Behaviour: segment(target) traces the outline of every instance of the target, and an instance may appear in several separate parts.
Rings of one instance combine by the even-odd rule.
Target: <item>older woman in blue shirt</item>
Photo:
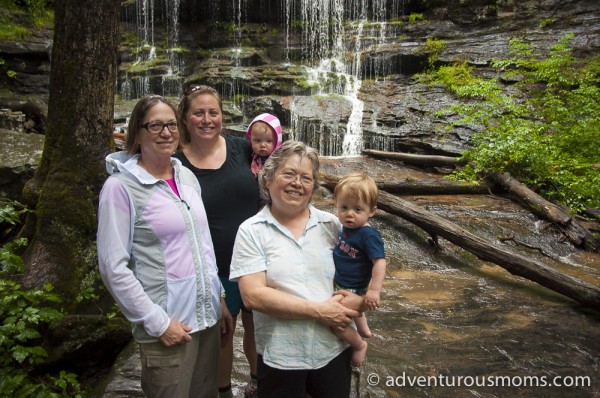
[[[255,311],[255,334],[258,357],[258,391],[260,397],[292,397],[305,398],[307,394],[316,397],[349,397],[351,370],[351,349],[333,333],[330,328],[346,328],[358,312],[341,304],[342,296],[333,296],[333,277],[335,272],[332,253],[340,228],[339,220],[334,215],[317,209],[309,204],[313,193],[319,186],[319,164],[318,153],[301,142],[287,141],[270,156],[259,176],[260,190],[270,202],[259,213],[246,221],[239,228],[232,260],[230,278],[238,280],[244,303]],[[354,307],[361,303],[356,299]]]

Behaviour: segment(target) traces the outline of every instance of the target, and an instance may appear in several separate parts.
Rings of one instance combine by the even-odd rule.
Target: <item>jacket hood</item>
[[[147,172],[147,171],[138,165],[138,161],[140,157],[140,154],[131,154],[125,151],[120,151],[107,155],[105,159],[107,172],[111,175],[118,173],[125,173],[132,176],[144,184],[152,184],[157,182],[158,180]],[[178,159],[171,157],[171,162],[177,173],[177,169],[181,166],[181,162]]]
[[[279,148],[282,144],[282,129],[280,121],[277,117],[271,114],[267,113],[262,113],[254,118],[248,127],[246,135],[249,142],[250,142],[251,128],[254,123],[260,121],[267,123],[275,131],[277,140],[273,150]]]
[[[105,159],[107,172],[111,175],[115,173],[120,172],[130,171],[133,166],[137,166],[137,161],[139,158],[139,154],[132,155],[125,151],[120,151],[107,155]]]

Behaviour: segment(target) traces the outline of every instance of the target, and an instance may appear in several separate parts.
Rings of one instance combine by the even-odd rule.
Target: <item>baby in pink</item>
[[[257,176],[263,165],[273,151],[281,146],[282,142],[282,129],[280,121],[276,116],[268,113],[262,113],[254,118],[248,127],[246,134],[253,150],[251,162],[251,169],[254,175]]]

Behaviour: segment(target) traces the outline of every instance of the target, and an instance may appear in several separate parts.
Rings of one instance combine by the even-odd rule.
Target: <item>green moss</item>
[[[329,94],[319,94],[314,96],[315,99],[320,102],[324,102],[333,100],[342,101],[346,101],[346,99],[343,95],[331,93],[327,93]]]
[[[306,77],[302,77],[295,79],[295,84],[299,87],[306,89],[310,89],[319,87],[319,84],[315,82],[313,83],[309,83]]]
[[[26,4],[9,0],[3,0],[0,4],[3,12],[0,16],[0,40],[15,41],[23,40],[31,36],[34,31],[43,28],[52,28],[54,21],[54,13],[52,9],[47,7],[45,0],[37,1],[27,1]]]
[[[237,31],[238,27],[236,23],[232,21],[221,21],[215,20],[217,21],[213,21],[208,24],[208,29],[211,30],[215,30],[225,32],[233,33]]]
[[[141,61],[131,64],[126,73],[137,74],[143,73],[157,66],[162,65],[169,65],[169,60],[165,57],[158,57],[153,59],[145,61]]]
[[[424,17],[422,13],[411,13],[408,19],[409,24],[414,24],[418,21],[424,21]]]
[[[237,104],[242,102],[243,100],[247,98],[247,95],[241,94],[235,94],[231,99],[231,101]]]
[[[6,16],[2,16],[0,19],[0,40],[13,41],[18,41],[23,40],[30,36],[31,36],[32,32],[29,28],[15,23]]]
[[[540,20],[539,27],[541,28],[545,28],[555,23],[557,21],[553,18],[546,18],[541,21]]]
[[[32,21],[34,26],[38,28],[52,28],[54,24],[54,12],[49,10],[44,10],[44,11],[37,15],[32,16]]]
[[[140,47],[142,45],[142,41],[136,32],[124,32],[122,36],[121,43],[126,46],[132,48]]]
[[[199,48],[201,49],[197,49],[196,52],[197,55],[202,58],[207,58],[211,55],[212,51],[207,49],[205,49]]]
[[[189,48],[183,47],[174,47],[169,50],[170,52],[178,54],[188,53],[190,52]]]
[[[292,28],[297,29],[303,29],[307,27],[308,26],[308,22],[305,21],[300,19],[293,19],[291,23]]]

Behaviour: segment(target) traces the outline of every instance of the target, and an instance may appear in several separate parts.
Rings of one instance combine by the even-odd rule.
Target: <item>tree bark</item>
[[[375,158],[395,160],[405,162],[403,163],[424,167],[454,167],[467,164],[465,160],[451,157],[434,155],[422,155],[403,153],[388,152],[375,150],[365,149],[361,153]]]
[[[433,213],[427,211],[418,206],[383,191],[379,193],[378,208],[387,212],[401,217],[425,230],[435,239],[440,236],[474,254],[481,260],[492,262],[504,268],[511,273],[531,280],[574,300],[586,307],[600,310],[600,288],[557,271],[534,259],[526,257],[505,248],[493,244],[472,234],[459,226]],[[338,178],[324,175],[324,181],[323,186],[333,189]]]
[[[591,251],[600,252],[600,241],[594,237],[592,233],[578,223],[574,217],[557,205],[546,200],[515,179],[508,173],[495,173],[488,177],[489,180],[500,185],[507,191],[515,195],[520,202],[532,211],[536,215],[550,221],[560,229],[577,247],[581,247]]]
[[[55,19],[46,138],[41,163],[34,177],[25,188],[29,203],[37,203],[36,216],[28,219],[24,228],[32,227],[33,236],[24,256],[26,267],[24,283],[28,288],[50,282],[65,300],[63,306],[69,310],[73,310],[83,279],[98,269],[95,246],[97,201],[99,190],[105,178],[104,156],[111,151],[111,139],[117,66],[116,56],[120,39],[119,32],[120,0],[95,1],[91,0],[56,0],[55,5]]]
[[[449,180],[411,181],[406,180],[397,182],[381,181],[375,181],[380,190],[403,195],[433,195],[486,194],[490,193],[491,188],[484,184],[477,184],[454,182]]]

